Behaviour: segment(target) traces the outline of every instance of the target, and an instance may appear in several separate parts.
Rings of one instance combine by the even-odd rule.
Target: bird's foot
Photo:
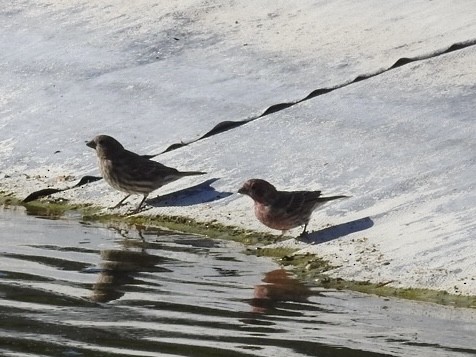
[[[295,238],[297,241],[306,242],[308,241],[310,237],[309,238],[309,233],[307,231],[303,231],[300,235]]]
[[[127,214],[129,217],[129,215],[133,215],[139,213],[152,209],[152,207],[148,206],[141,206],[129,211]]]
[[[118,209],[127,204],[125,203],[120,202],[120,203],[117,204],[113,206],[107,207],[107,210],[113,210]]]
[[[134,209],[128,211],[126,215],[128,216],[136,214],[142,211],[140,207],[138,207]]]

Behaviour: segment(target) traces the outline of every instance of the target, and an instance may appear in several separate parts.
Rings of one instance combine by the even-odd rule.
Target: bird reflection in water
[[[262,280],[263,284],[256,285],[254,288],[254,297],[250,301],[250,305],[254,308],[251,310],[255,313],[264,313],[275,308],[278,303],[283,302],[296,302],[305,303],[311,295],[315,295],[309,288],[300,281],[292,276],[293,275],[284,269],[276,269],[265,274],[264,278]]]
[[[90,299],[95,302],[104,303],[121,298],[127,290],[126,285],[134,284],[138,283],[136,277],[138,273],[145,272],[167,272],[171,270],[156,266],[169,260],[167,258],[147,253],[146,248],[149,247],[158,248],[151,243],[146,243],[141,233],[139,232],[142,241],[126,238],[121,242],[123,249],[105,249],[100,251],[101,260],[100,269],[97,280],[92,287],[92,293]]]

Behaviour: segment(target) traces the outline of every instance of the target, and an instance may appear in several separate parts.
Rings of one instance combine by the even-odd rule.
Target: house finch
[[[265,225],[273,229],[282,230],[283,235],[288,230],[303,225],[305,226],[300,236],[304,235],[312,213],[316,208],[331,200],[348,197],[343,195],[327,197],[320,197],[322,191],[278,191],[273,185],[266,181],[261,179],[249,179],[237,192],[243,194],[250,196],[254,201],[254,208],[255,214],[259,221]]]
[[[119,206],[132,194],[143,194],[143,199],[134,211],[134,213],[138,212],[145,200],[151,192],[161,187],[182,177],[206,174],[203,172],[194,171],[190,172],[181,172],[173,168],[168,167],[160,163],[126,150],[118,141],[111,137],[106,135],[98,135],[93,140],[89,141],[86,145],[96,150],[100,170],[107,183],[114,188],[120,191],[126,192],[128,195],[119,202],[114,208]]]

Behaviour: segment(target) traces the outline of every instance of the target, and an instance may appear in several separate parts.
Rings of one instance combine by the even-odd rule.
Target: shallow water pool
[[[120,228],[82,222],[73,215],[68,218],[32,217],[21,209],[2,208],[0,215],[0,354],[6,356],[296,356],[457,356],[476,355],[476,311],[394,299],[388,299],[343,291],[326,290],[310,286],[298,280],[290,273],[268,259],[243,254],[243,247],[236,243],[209,239],[205,237],[176,234],[155,229],[125,227]]]

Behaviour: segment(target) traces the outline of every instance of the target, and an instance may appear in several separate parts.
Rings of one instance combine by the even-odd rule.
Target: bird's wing
[[[143,157],[139,155],[132,152],[127,151],[121,158],[121,163],[127,171],[130,176],[139,178],[140,179],[148,178],[157,177],[165,178],[171,176],[176,176],[179,172],[174,168],[169,167],[158,162]]]
[[[319,200],[320,194],[321,196],[321,191],[278,191],[276,196],[276,200],[272,204],[273,207],[279,207],[284,210],[288,213],[292,213],[297,211],[312,212],[313,208]]]

